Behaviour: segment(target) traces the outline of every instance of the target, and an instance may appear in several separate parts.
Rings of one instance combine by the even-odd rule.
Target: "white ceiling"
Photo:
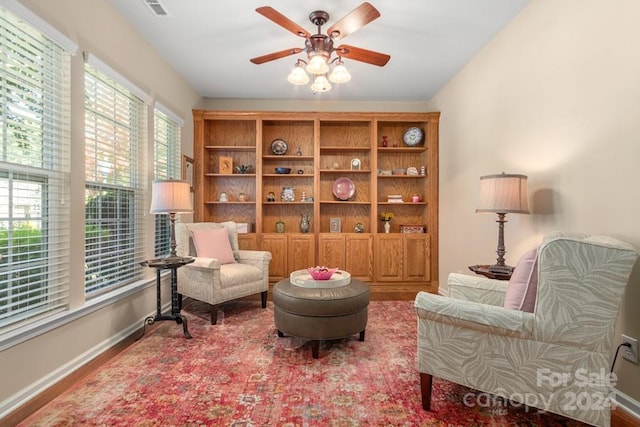
[[[202,97],[250,99],[318,99],[357,101],[427,101],[435,94],[527,4],[529,0],[369,0],[382,13],[379,18],[339,41],[336,45],[347,44],[388,54],[392,57],[386,66],[380,67],[345,59],[345,64],[353,76],[350,82],[334,86],[333,91],[314,95],[308,86],[293,86],[285,80],[297,58],[306,58],[305,52],[256,66],[250,62],[251,58],[290,48],[303,48],[305,41],[254,11],[257,7],[269,5],[313,34],[318,30],[307,18],[312,11],[323,10],[331,15],[323,31],[361,4],[363,0],[283,0],[269,2],[261,0],[156,0],[169,13],[164,18],[154,15],[144,0],[109,0],[192,86]]]

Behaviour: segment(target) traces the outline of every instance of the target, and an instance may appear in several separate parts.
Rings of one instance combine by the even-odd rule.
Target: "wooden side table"
[[[177,286],[177,269],[189,263],[193,263],[196,259],[189,257],[168,257],[149,260],[140,263],[141,265],[156,269],[157,306],[156,315],[147,317],[143,324],[143,331],[141,337],[144,336],[146,325],[151,325],[157,321],[170,320],[174,320],[178,324],[182,324],[184,336],[189,339],[193,338],[188,331],[187,320],[184,316],[180,314],[180,309],[178,301]],[[171,270],[171,309],[170,314],[161,314],[161,270]]]
[[[493,279],[502,280],[510,280],[511,276],[511,273],[505,273],[493,272],[489,270],[489,265],[475,265],[467,267],[472,271],[477,274]]]

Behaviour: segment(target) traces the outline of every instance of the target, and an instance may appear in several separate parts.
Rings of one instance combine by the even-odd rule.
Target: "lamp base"
[[[488,270],[493,273],[502,274],[506,274],[511,275],[513,271],[514,267],[506,265],[499,265],[495,264],[488,267]]]

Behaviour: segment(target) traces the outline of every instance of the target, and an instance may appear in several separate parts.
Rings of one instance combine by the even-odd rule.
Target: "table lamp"
[[[497,260],[496,264],[489,266],[489,271],[494,273],[505,274],[511,274],[513,270],[512,266],[505,265],[504,255],[506,254],[506,250],[504,242],[504,229],[505,217],[507,213],[516,213],[529,214],[527,195],[527,176],[516,174],[503,174],[489,175],[480,177],[480,196],[476,213],[497,213],[499,227],[498,231]]]
[[[177,213],[189,213],[193,212],[190,196],[190,185],[188,182],[179,180],[154,180],[152,188],[152,196],[150,213],[155,214],[169,214],[171,226],[170,231],[170,242],[171,250],[168,258],[177,258],[175,234],[175,219]]]

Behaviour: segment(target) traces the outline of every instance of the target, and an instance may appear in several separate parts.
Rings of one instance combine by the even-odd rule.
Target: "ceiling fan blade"
[[[296,23],[269,6],[264,6],[256,9],[256,13],[257,12],[296,35],[301,37],[308,38],[312,35],[309,32],[300,26]]]
[[[336,55],[346,58],[379,66],[385,66],[390,59],[389,55],[369,50],[348,45],[342,45],[335,49]]]
[[[251,62],[255,64],[260,64],[264,63],[285,57],[299,53],[304,50],[300,48],[291,48],[284,50],[257,57],[250,59]]]
[[[378,10],[368,2],[364,2],[359,6],[334,24],[327,30],[327,35],[335,40],[339,40],[352,33],[381,16]]]

